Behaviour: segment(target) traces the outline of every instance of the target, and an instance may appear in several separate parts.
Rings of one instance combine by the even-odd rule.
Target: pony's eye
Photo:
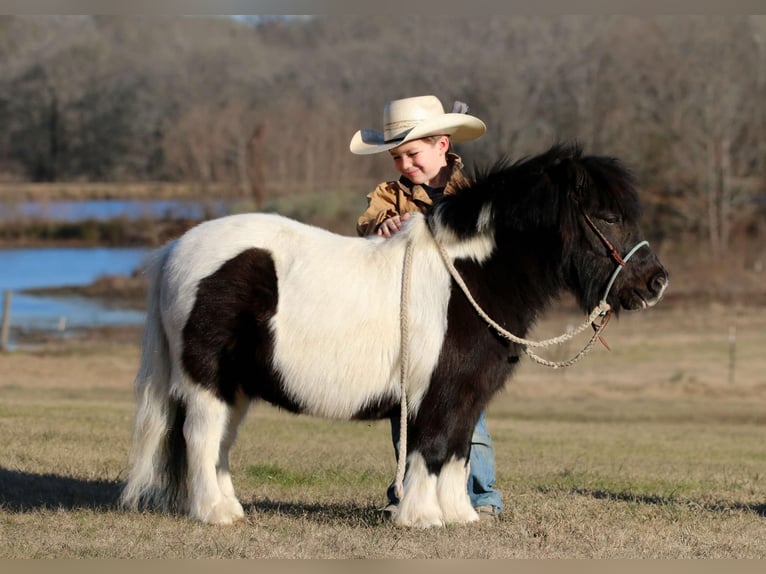
[[[621,223],[621,217],[616,214],[604,214],[597,217],[602,221],[609,225],[613,225]]]

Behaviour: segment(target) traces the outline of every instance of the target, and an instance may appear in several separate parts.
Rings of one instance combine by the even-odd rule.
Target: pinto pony
[[[406,376],[408,454],[403,496],[393,520],[399,525],[425,527],[478,520],[465,489],[471,434],[481,411],[511,376],[523,348],[490,329],[457,287],[444,262],[438,242],[477,302],[495,322],[522,338],[551,301],[564,291],[572,292],[586,313],[598,305],[603,295],[613,310],[649,308],[662,297],[669,276],[647,244],[627,262],[615,261],[643,240],[638,224],[639,203],[631,175],[615,158],[584,156],[577,145],[558,145],[543,154],[512,164],[500,163],[451,196],[444,197],[427,215],[414,215],[393,239],[344,237],[273,214],[240,214],[202,223],[157,251],[148,271],[151,281],[140,368],[134,384],[137,402],[129,476],[121,497],[123,505],[183,513],[209,524],[228,524],[245,516],[230,479],[229,452],[250,403],[259,398],[293,412],[337,419],[379,419],[399,416],[401,348],[400,303],[405,247],[412,242],[408,326],[411,356]]]

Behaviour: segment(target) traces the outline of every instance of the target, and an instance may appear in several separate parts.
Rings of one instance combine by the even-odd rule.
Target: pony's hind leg
[[[230,450],[237,436],[238,428],[247,413],[250,403],[249,398],[240,393],[235,403],[230,409],[228,423],[220,447],[217,469],[217,478],[220,490],[224,498],[224,503],[229,509],[232,515],[237,519],[244,517],[244,511],[236,496],[231,477],[229,457]]]
[[[217,469],[221,447],[229,418],[229,406],[201,387],[193,385],[184,392],[187,411],[183,428],[183,432],[186,443],[188,464],[188,484],[189,512],[191,517],[210,524],[230,524],[243,516],[241,507],[237,502],[237,508],[228,502],[219,485]]]

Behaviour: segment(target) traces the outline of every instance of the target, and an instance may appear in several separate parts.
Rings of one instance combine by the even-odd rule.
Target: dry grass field
[[[599,348],[575,367],[557,372],[524,361],[518,374],[488,408],[488,424],[496,448],[498,481],[507,508],[498,521],[442,529],[412,530],[396,528],[375,512],[396,469],[387,423],[333,422],[287,414],[265,405],[254,405],[232,455],[235,484],[248,516],[245,522],[231,527],[210,527],[180,517],[118,510],[115,503],[125,467],[133,406],[131,385],[138,358],[138,332],[128,332],[119,337],[96,336],[0,355],[0,558],[766,558],[766,309],[760,307],[662,306],[641,314],[625,314],[606,329],[611,351]],[[561,311],[537,326],[536,336],[552,335],[581,318]],[[575,353],[575,345],[556,354]]]

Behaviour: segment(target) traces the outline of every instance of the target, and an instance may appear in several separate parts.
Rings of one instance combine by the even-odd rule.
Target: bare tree
[[[377,125],[385,101],[418,93],[434,93],[448,106],[460,99],[488,123],[487,137],[457,148],[468,164],[488,164],[506,155],[513,159],[536,152],[559,139],[579,138],[589,151],[620,156],[633,166],[647,192],[651,230],[698,235],[712,257],[724,257],[731,249],[731,236],[749,218],[748,209],[766,177],[766,18],[761,16],[502,16],[463,18],[448,16],[369,17],[343,15],[296,19],[270,18],[241,22],[229,18],[43,17],[0,17],[0,153],[0,170],[31,179],[166,179],[195,182],[218,193],[249,194],[259,206],[269,192],[323,192],[344,187],[358,190],[361,196],[382,179],[392,177],[390,163],[383,155],[361,159],[349,153],[348,142],[356,128]]]
[[[764,137],[754,119],[758,118],[763,99],[763,85],[755,71],[763,62],[748,19],[744,17],[701,17],[669,20],[666,24],[674,32],[666,35],[673,49],[669,54],[676,62],[673,90],[673,118],[666,126],[675,141],[671,149],[677,166],[674,177],[693,192],[688,195],[689,209],[696,210],[695,219],[706,222],[708,244],[712,257],[723,257],[728,252],[732,218],[738,205],[742,206],[744,189],[733,183],[749,174],[757,158],[752,151],[761,148],[756,142]]]

